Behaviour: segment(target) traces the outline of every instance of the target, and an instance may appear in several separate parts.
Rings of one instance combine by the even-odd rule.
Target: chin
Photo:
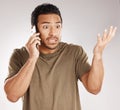
[[[47,48],[51,50],[53,50],[57,48],[59,43],[58,44],[46,45]]]
[[[41,45],[47,49],[53,50],[57,48],[60,42],[52,43],[45,42],[47,43],[43,42],[41,42]]]
[[[46,45],[46,47],[52,50],[56,49],[58,46],[60,42],[56,42],[56,43]]]

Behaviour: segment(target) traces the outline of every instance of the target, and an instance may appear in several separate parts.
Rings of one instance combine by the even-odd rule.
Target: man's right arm
[[[35,59],[29,58],[23,66],[19,71],[17,74],[10,78],[6,80],[4,88],[7,95],[7,97],[10,101],[15,102],[21,97],[22,97],[27,90],[29,86],[31,80],[35,65],[36,61]]]
[[[5,82],[4,89],[6,93],[7,97],[10,101],[15,102],[21,97],[24,95],[28,88],[29,87],[32,76],[35,66],[36,63],[39,56],[39,51],[36,47],[36,45],[40,45],[40,39],[39,37],[35,37],[39,35],[39,33],[36,33],[32,35],[28,41],[26,45],[26,48],[29,54],[29,57],[27,61],[26,62],[18,72],[17,74],[12,77],[7,79]]]

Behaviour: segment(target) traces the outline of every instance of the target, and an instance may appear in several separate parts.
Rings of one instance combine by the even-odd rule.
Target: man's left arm
[[[93,56],[91,68],[89,72],[85,74],[80,78],[83,84],[87,90],[88,91],[91,93],[95,94],[99,93],[100,89],[101,90],[104,74],[104,69],[102,57],[103,51],[106,46],[111,40],[115,35],[116,30],[117,28],[115,27],[114,29],[113,27],[112,25],[108,31],[106,29],[104,32],[102,38],[99,33],[98,35],[98,38],[97,43],[95,47],[93,52]]]

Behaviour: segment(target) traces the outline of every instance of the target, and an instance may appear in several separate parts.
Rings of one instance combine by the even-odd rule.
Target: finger
[[[28,44],[32,44],[35,40],[39,40],[39,41],[41,40],[37,37],[33,38],[31,38],[29,42],[28,43]]]
[[[25,46],[27,50],[30,50],[28,49],[37,45],[40,45],[40,40],[39,39],[35,39],[32,43],[27,43],[26,46]]]
[[[31,45],[35,46],[35,47],[40,45],[40,41],[38,40],[34,40]]]
[[[106,39],[103,39],[107,42],[108,42],[112,39],[111,36],[113,30],[113,26],[110,26],[108,33],[107,31]]]
[[[100,43],[102,39],[101,38],[100,33],[99,35],[98,33],[97,38],[98,43]]]
[[[104,30],[104,31],[102,40],[106,40],[107,36],[107,29]]]
[[[117,29],[117,27],[115,27],[112,32],[111,36],[114,37]]]
[[[31,36],[34,37],[39,37],[40,35],[40,33],[35,33]]]
[[[40,39],[40,37],[37,37],[41,34],[40,33],[36,33],[32,35],[28,41],[28,43],[32,43],[33,41],[38,39],[39,41]]]
[[[114,36],[117,28],[115,27],[114,29],[113,26],[111,26],[108,34],[108,41],[110,41]]]
[[[113,26],[110,26],[108,34],[108,38],[110,38],[113,31]]]

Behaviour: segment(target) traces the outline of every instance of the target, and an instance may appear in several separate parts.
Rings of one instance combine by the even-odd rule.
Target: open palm
[[[98,55],[102,56],[103,51],[106,46],[111,40],[115,35],[116,31],[117,28],[112,26],[111,26],[107,32],[106,28],[103,34],[103,36],[99,36],[101,35],[99,33],[98,36],[97,43],[94,49],[94,55]]]

